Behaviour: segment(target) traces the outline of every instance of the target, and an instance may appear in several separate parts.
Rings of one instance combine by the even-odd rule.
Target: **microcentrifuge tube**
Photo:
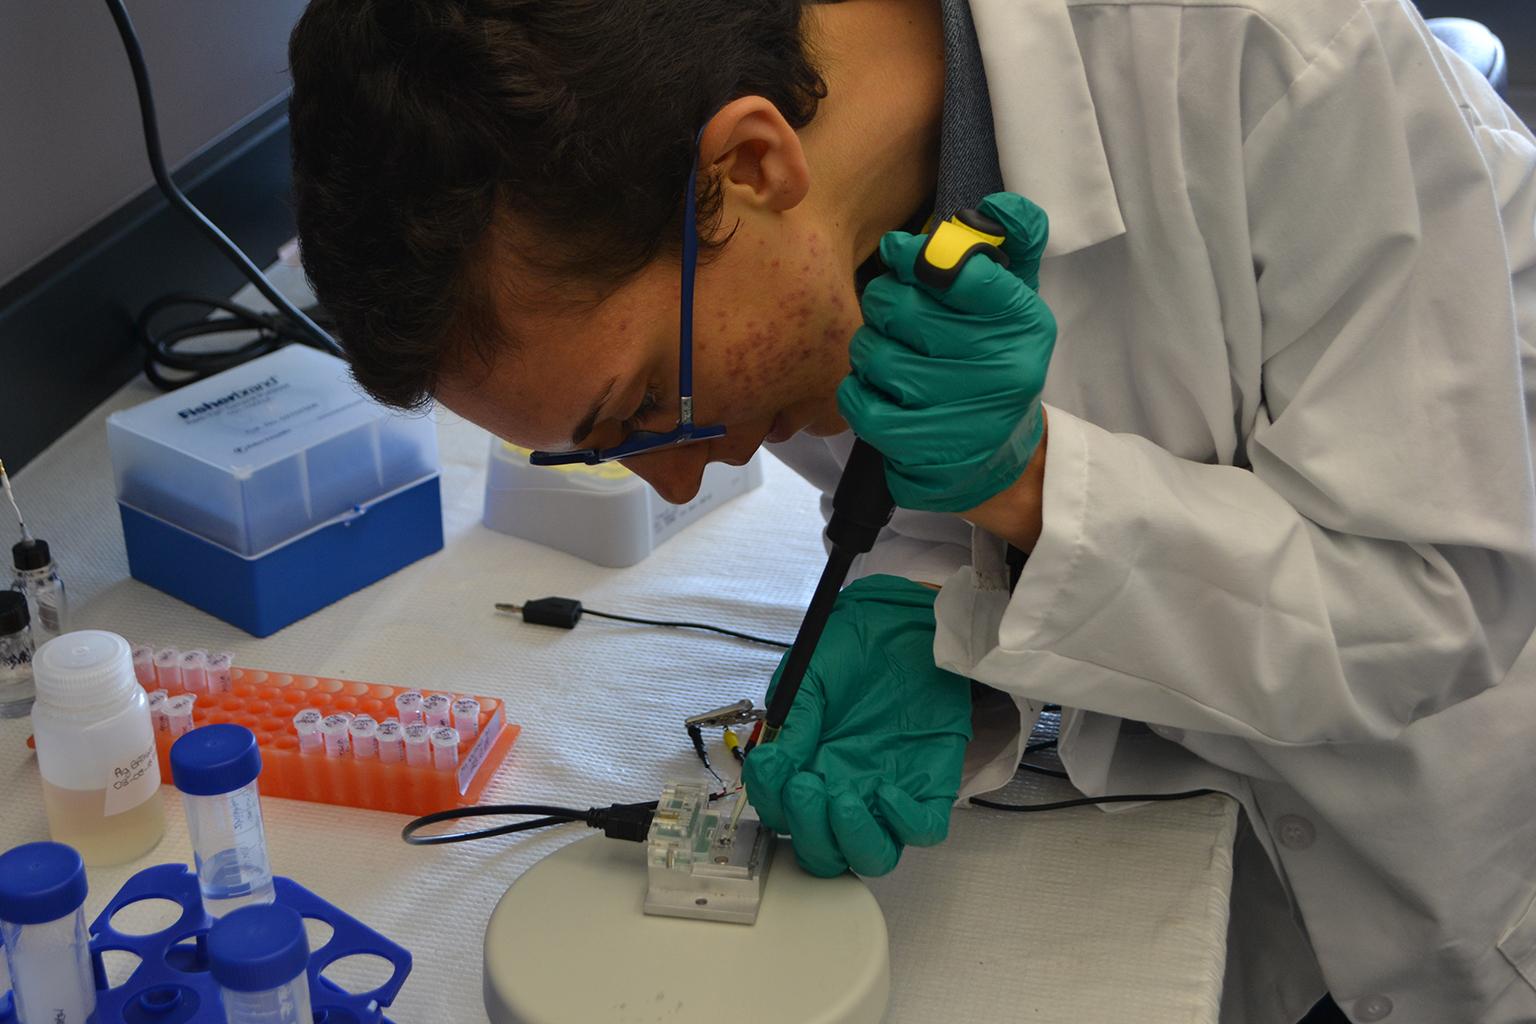
[[[377,738],[378,724],[370,715],[358,715],[349,722],[349,734],[354,758],[358,760],[368,760],[376,757],[379,743]]]
[[[180,662],[180,651],[175,648],[163,648],[155,652],[154,663],[157,680],[161,688],[175,695],[183,690]]]
[[[300,754],[315,754],[323,751],[324,743],[320,731],[322,715],[317,709],[307,708],[299,711],[292,717],[299,744]]]
[[[193,729],[193,710],[196,698],[193,694],[182,693],[168,698],[163,705],[168,719],[168,730],[171,737],[176,738]]]
[[[375,733],[379,760],[386,764],[398,763],[403,757],[403,727],[397,719],[389,718],[379,723]]]
[[[181,672],[184,689],[190,693],[200,694],[208,692],[207,681],[207,651],[196,649],[181,653]]]
[[[480,702],[474,698],[466,697],[453,702],[452,709],[453,720],[452,724],[458,731],[463,739],[471,740],[475,739],[478,733],[479,726]]]
[[[432,729],[430,737],[433,767],[439,770],[450,770],[457,765],[460,736],[456,729],[446,726]]]
[[[231,688],[232,662],[232,656],[228,651],[208,656],[207,667],[208,693],[215,694],[228,692]]]
[[[321,722],[320,731],[323,740],[325,756],[330,757],[343,757],[350,751],[349,730],[351,717],[341,714],[332,714],[324,717]]]
[[[422,701],[423,722],[430,727],[435,728],[450,725],[452,699],[448,696],[440,693],[427,696]]]
[[[431,764],[432,758],[430,740],[431,729],[418,721],[404,726],[402,731],[407,765],[423,767]]]
[[[159,686],[155,668],[154,651],[151,645],[135,645],[132,650],[133,663],[136,678],[142,687],[149,690]]]
[[[167,715],[166,703],[169,698],[165,691],[157,689],[147,693],[147,699],[153,731],[157,734],[169,734],[169,721]]]
[[[396,696],[395,703],[400,722],[407,726],[422,721],[422,712],[423,696],[419,691],[411,690],[403,692]]]

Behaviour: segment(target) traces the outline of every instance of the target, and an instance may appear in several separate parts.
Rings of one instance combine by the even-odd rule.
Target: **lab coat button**
[[[1366,1024],[1370,1024],[1384,1020],[1390,1015],[1393,1009],[1393,1004],[1390,998],[1380,995],[1372,995],[1360,999],[1355,1002],[1353,1009],[1353,1015],[1356,1021]]]
[[[1276,824],[1276,833],[1281,844],[1291,850],[1306,850],[1315,842],[1316,830],[1310,821],[1305,818],[1294,815],[1284,815],[1279,818]],[[1381,1018],[1369,1018],[1376,1021]]]

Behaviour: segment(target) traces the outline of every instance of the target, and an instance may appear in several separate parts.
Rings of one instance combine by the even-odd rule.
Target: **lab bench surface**
[[[153,396],[142,379],[123,389],[16,476],[17,492],[35,532],[50,541],[72,592],[75,628],[107,628],[137,642],[232,651],[241,666],[496,695],[525,731],[483,799],[585,806],[655,798],[666,780],[701,776],[681,724],[684,716],[743,697],[760,700],[777,652],[706,634],[623,625],[586,617],[575,631],[539,628],[494,612],[491,604],[559,594],[613,613],[695,618],[761,634],[791,638],[824,559],[816,494],[775,459],[767,460],[765,485],[692,526],[635,567],[614,571],[487,530],[479,522],[489,437],[472,425],[439,411],[446,549],[261,641],[128,578],[105,440],[105,415]],[[1236,809],[1226,798],[1207,797],[1107,814],[1092,807],[1031,816],[971,808],[955,812],[950,840],[938,848],[909,850],[893,874],[870,882],[887,918],[893,971],[890,1021],[1215,1022],[1220,1001]],[[480,981],[482,938],[491,910],[507,886],[538,859],[589,831],[575,826],[468,844],[416,849],[398,840],[404,816],[271,798],[264,805],[273,867],[413,951],[415,968],[389,1015],[402,1023],[484,1021]],[[0,849],[47,837],[38,775],[25,720],[0,722]],[[125,866],[91,870],[87,915],[93,916],[132,873],[152,864],[192,859],[178,794],[166,787],[166,837],[149,856]],[[1052,799],[1070,792],[1066,782],[1021,775],[1001,799]],[[338,964],[332,976],[349,987],[379,982],[366,965]],[[716,743],[717,766],[732,763]]]

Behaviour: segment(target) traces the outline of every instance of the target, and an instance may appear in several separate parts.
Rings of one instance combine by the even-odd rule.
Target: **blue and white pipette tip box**
[[[257,636],[266,636],[442,548],[443,534],[436,428],[429,415],[395,413],[365,397],[351,380],[343,361],[304,346],[293,345],[108,418],[108,436],[131,575]]]

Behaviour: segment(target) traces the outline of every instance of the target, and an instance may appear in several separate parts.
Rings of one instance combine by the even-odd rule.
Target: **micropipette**
[[[781,730],[854,558],[869,551],[894,512],[894,503],[886,480],[884,457],[865,440],[856,438],[833,497],[833,510],[826,529],[829,552],[827,561],[767,709],[758,743],[772,742]],[[947,288],[972,258],[982,256],[1008,266],[1003,226],[968,208],[941,222],[924,245],[914,271],[930,288]],[[730,827],[735,828],[746,801],[744,793],[733,813]]]

